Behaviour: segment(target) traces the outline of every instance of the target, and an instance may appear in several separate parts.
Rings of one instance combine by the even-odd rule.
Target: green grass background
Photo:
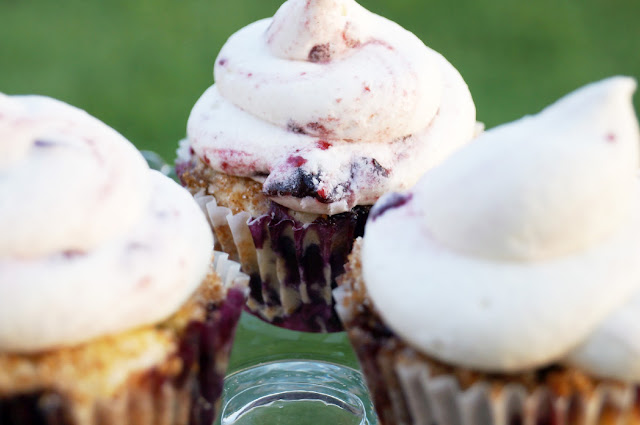
[[[177,141],[184,135],[187,117],[196,99],[213,82],[212,67],[219,49],[230,34],[250,22],[273,14],[282,0],[0,0],[0,91],[11,94],[36,93],[53,96],[85,109],[121,132],[140,148],[155,150],[167,159],[173,159]],[[640,78],[640,0],[547,0],[525,1],[503,0],[361,0],[362,5],[399,23],[419,36],[426,44],[442,53],[459,69],[469,86],[476,102],[479,118],[489,127],[537,111],[560,96],[586,83],[614,74],[625,74]]]

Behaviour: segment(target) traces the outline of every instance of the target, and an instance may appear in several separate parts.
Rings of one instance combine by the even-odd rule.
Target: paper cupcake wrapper
[[[235,332],[247,296],[248,276],[239,272],[240,264],[230,261],[226,253],[215,253],[214,268],[227,289],[226,299],[210,304],[205,321],[190,321],[180,338],[177,356],[182,360],[182,371],[177,375],[167,376],[154,369],[144,372],[141,377],[111,398],[78,403],[53,390],[45,389],[0,399],[0,424],[5,425],[187,425],[212,425],[217,415],[226,370]]]
[[[393,416],[386,424],[448,424],[471,425],[491,424],[496,425],[525,424],[577,424],[588,425],[638,422],[637,411],[638,404],[636,387],[629,385],[599,384],[591,394],[576,394],[565,396],[555,395],[552,389],[543,385],[530,392],[522,384],[508,384],[498,388],[487,382],[479,382],[464,390],[460,388],[455,377],[448,375],[440,376],[432,374],[429,366],[399,354],[389,367],[398,383],[399,394],[386,394],[385,398],[390,401],[387,416]],[[375,388],[376,392],[389,390]],[[407,417],[399,422],[398,417]]]
[[[218,206],[214,197],[200,192],[194,196],[208,218],[214,233],[217,247],[230,254],[231,258],[241,263],[243,271],[250,276],[250,292],[246,308],[255,315],[270,323],[290,329],[309,332],[333,332],[343,330],[334,308],[332,290],[336,285],[336,277],[342,274],[355,237],[363,234],[369,207],[357,207],[350,212],[319,218],[310,223],[301,223],[290,214],[286,208],[273,203],[269,213],[254,218],[247,212],[233,213],[229,208]]]
[[[544,382],[530,386],[517,382],[502,381],[498,382],[480,379],[466,388],[462,388],[456,375],[436,370],[434,363],[407,345],[383,324],[376,315],[371,313],[368,306],[358,309],[352,305],[341,311],[352,344],[358,357],[381,425],[572,425],[629,424],[640,423],[640,390],[637,386],[615,382],[602,382],[593,388],[580,391],[556,391]],[[342,287],[336,292],[339,298],[343,297],[344,291]]]

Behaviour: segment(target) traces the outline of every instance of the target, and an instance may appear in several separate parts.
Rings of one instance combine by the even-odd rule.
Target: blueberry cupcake
[[[385,192],[404,190],[412,186],[423,173],[470,140],[476,131],[475,107],[466,84],[455,68],[442,56],[424,45],[418,38],[391,21],[369,12],[352,0],[288,0],[273,17],[250,24],[230,37],[219,53],[214,66],[215,82],[196,103],[187,122],[187,138],[181,142],[176,167],[183,184],[195,195],[209,216],[219,247],[241,262],[244,271],[251,276],[248,310],[265,320],[286,328],[315,332],[342,330],[333,306],[331,291],[341,273],[355,238],[361,235],[371,205]]]
[[[338,309],[363,368],[381,424],[584,424],[640,422],[640,351],[636,331],[640,316],[640,192],[638,165],[640,137],[631,99],[637,83],[629,77],[614,77],[581,88],[535,115],[492,129],[430,171],[407,193],[386,195],[372,209],[364,238],[358,241],[336,294]]]
[[[213,242],[208,223],[190,194],[173,181],[148,167],[133,145],[111,128],[82,111],[54,99],[38,96],[0,96],[0,312],[0,423],[4,425],[175,424],[212,424],[235,328],[246,299],[248,277],[239,272],[239,265],[228,260],[226,254],[213,256]]]

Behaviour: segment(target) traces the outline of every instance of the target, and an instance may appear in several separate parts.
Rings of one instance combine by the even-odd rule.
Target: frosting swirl
[[[366,10],[352,0],[290,0],[283,4],[274,17],[253,23],[231,36],[220,52],[214,68],[216,84],[207,90],[194,106],[187,125],[188,142],[197,156],[216,170],[263,181],[264,192],[275,201],[291,208],[311,212],[332,214],[346,211],[358,204],[371,204],[388,190],[402,190],[411,186],[422,173],[473,137],[475,125],[475,108],[467,87],[457,71],[440,55],[427,47],[416,37],[396,24]]]
[[[465,367],[494,372],[524,371],[558,361],[578,365],[596,375],[640,382],[640,348],[629,325],[640,313],[640,188],[638,178],[639,131],[631,100],[636,84],[632,78],[615,77],[581,88],[536,115],[490,130],[425,175],[409,194],[384,197],[372,210],[363,247],[363,274],[373,301],[392,328],[418,348],[443,361]]]
[[[83,111],[56,100],[38,96],[7,96],[0,94],[0,266],[0,352],[30,352],[78,343],[98,336],[121,331],[155,322],[169,316],[198,286],[208,271],[213,243],[206,220],[188,193],[168,178],[148,168],[144,160],[131,143],[115,131]]]

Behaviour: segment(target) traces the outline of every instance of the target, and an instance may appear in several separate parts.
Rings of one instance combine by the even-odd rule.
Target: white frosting
[[[640,291],[636,291],[635,295],[628,301],[621,305],[592,331],[588,338],[584,339],[578,347],[571,351],[567,357],[568,362],[577,366],[591,371],[598,376],[608,376],[636,382],[640,380],[640,341],[633,337],[640,332]]]
[[[38,256],[54,251],[91,249],[103,240],[127,231],[142,213],[148,196],[149,181],[146,163],[131,144],[115,131],[77,108],[48,98],[37,96],[10,96],[0,95],[0,177],[0,235],[0,256],[10,255],[23,257]]]
[[[534,116],[490,130],[425,175],[411,192],[409,201],[368,222],[363,249],[363,274],[372,298],[388,325],[417,348],[445,362],[486,371],[519,372],[558,361],[577,364],[595,375],[640,382],[640,348],[630,323],[640,312],[640,188],[638,178],[638,147],[640,137],[631,99],[636,86],[634,79],[615,77],[583,87]],[[375,217],[390,197],[381,199],[371,215]]]
[[[172,314],[201,282],[209,268],[213,241],[203,214],[187,192],[171,180],[148,168],[142,157],[130,143],[116,132],[79,109],[49,98],[34,96],[0,96],[0,149],[3,159],[0,165],[0,346],[0,352],[30,352],[78,343],[94,337],[117,332],[156,322]]]
[[[415,190],[429,207],[422,224],[434,238],[452,249],[470,254],[508,260],[535,260],[550,259],[591,246],[610,235],[630,218],[630,203],[635,199],[636,175],[638,164],[637,126],[632,108],[627,107],[635,82],[625,79],[614,79],[568,96],[545,109],[540,114],[503,125],[479,136],[474,143],[456,154],[451,166],[437,168],[432,178],[425,178]]]
[[[253,23],[230,37],[217,58],[215,68],[216,84],[207,90],[193,108],[187,127],[188,139],[195,154],[214,169],[236,175],[253,177],[264,182],[264,191],[275,201],[299,210],[331,214],[346,211],[358,204],[371,204],[388,190],[402,190],[414,184],[422,173],[471,139],[475,128],[475,108],[467,87],[458,72],[440,55],[427,47],[415,36],[394,23],[367,11],[352,0],[288,0],[273,17]],[[291,193],[291,186],[306,177],[309,193]]]

